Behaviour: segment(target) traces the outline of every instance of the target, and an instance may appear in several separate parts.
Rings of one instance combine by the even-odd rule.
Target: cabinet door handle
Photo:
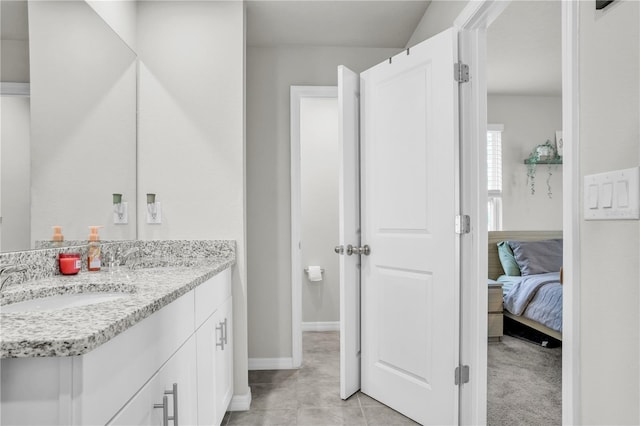
[[[225,318],[224,323],[224,343],[228,345],[228,323],[227,318]]]
[[[163,412],[163,421],[162,425],[164,426],[168,426],[168,422],[169,418],[168,413],[168,398],[165,394],[163,397],[163,403],[161,404],[154,404],[153,408],[162,408]]]
[[[163,392],[165,393],[163,401],[166,401],[167,395],[172,395],[173,399],[173,416],[168,416],[168,408],[167,411],[167,420],[173,420],[173,425],[178,426],[178,387],[177,383],[173,383],[172,390]],[[168,426],[168,422],[167,425]]]
[[[220,347],[222,351],[223,350],[224,350],[225,341],[224,340],[223,322],[219,322],[219,324],[216,328],[216,339],[219,341],[216,343],[216,347]],[[220,332],[220,337],[219,340],[217,336],[218,334],[218,329]]]

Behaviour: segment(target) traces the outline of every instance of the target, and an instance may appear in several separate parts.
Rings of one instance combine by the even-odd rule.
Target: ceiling
[[[252,46],[343,46],[404,48],[432,1],[347,1],[317,1],[307,0],[285,1],[255,0],[247,2],[247,45]],[[488,91],[493,94],[550,95],[561,95],[561,29],[560,0],[514,0],[488,29],[488,60],[487,79]]]
[[[351,0],[334,1],[291,0],[285,1],[253,0],[247,2],[247,42],[249,46],[274,46],[278,45],[372,47],[404,48],[431,2],[408,0],[381,1]],[[488,91],[493,94],[561,95],[561,21],[560,0],[514,0],[489,28],[487,51],[488,64],[487,75]],[[26,1],[3,1],[1,13],[2,21],[0,26],[3,40],[28,40]]]
[[[277,45],[320,46],[373,47],[388,48],[404,48],[423,15],[430,1],[403,0],[387,1],[270,1],[247,1],[247,45],[252,46],[273,46]]]

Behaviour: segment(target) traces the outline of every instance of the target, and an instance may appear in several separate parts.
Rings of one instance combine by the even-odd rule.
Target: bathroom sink
[[[32,299],[20,302],[0,306],[0,312],[5,313],[28,312],[36,312],[60,310],[61,309],[79,307],[117,300],[124,297],[132,295],[130,293],[118,292],[88,292],[84,293],[64,294]]]

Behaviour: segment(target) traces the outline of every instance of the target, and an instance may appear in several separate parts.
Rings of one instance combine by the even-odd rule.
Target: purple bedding
[[[558,332],[562,332],[562,286],[559,280],[559,272],[549,273],[525,276],[511,288],[511,290],[504,298],[504,308],[515,315],[523,316],[538,322]]]

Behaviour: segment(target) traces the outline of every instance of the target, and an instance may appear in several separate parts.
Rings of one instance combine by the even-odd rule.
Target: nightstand
[[[492,341],[500,341],[503,334],[503,297],[502,284],[489,279],[488,284],[488,338]]]

